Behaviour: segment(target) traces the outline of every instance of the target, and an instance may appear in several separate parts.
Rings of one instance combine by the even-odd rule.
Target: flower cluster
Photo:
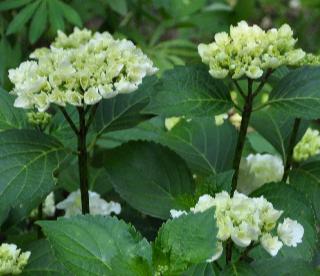
[[[216,260],[222,255],[223,248],[221,243],[230,239],[240,247],[247,247],[251,244],[260,242],[263,248],[272,256],[276,256],[283,245],[295,247],[302,242],[302,238],[304,234],[304,227],[296,221],[286,217],[283,222],[277,225],[278,220],[284,211],[275,210],[271,203],[266,200],[263,196],[256,198],[251,198],[236,191],[232,198],[226,191],[217,194],[213,197],[209,195],[204,195],[200,197],[198,202],[194,207],[189,210],[194,213],[201,212],[215,206],[215,216],[218,228],[218,232],[217,237],[220,241],[217,245],[216,253],[207,261],[210,262]],[[187,213],[184,211],[171,210],[171,217],[176,218]],[[272,231],[277,227],[277,235],[272,236]]]
[[[112,201],[108,202],[101,198],[99,194],[95,192],[89,191],[89,204],[90,214],[95,215],[110,215],[111,213],[120,214],[121,210],[120,204]],[[56,209],[60,209],[65,211],[65,217],[70,217],[76,215],[81,214],[81,194],[79,189],[77,191],[70,193],[67,198],[56,205]]]
[[[4,275],[13,274],[13,275],[20,274],[27,263],[29,258],[31,254],[29,251],[21,253],[21,249],[18,249],[16,245],[15,244],[11,244],[3,243],[0,247],[0,275]]]
[[[153,65],[152,61],[138,48],[130,41],[123,39],[114,39],[108,32],[100,33],[93,33],[87,29],[81,30],[75,28],[73,33],[68,36],[62,32],[58,32],[58,36],[50,48],[42,48],[37,50],[30,55],[31,61],[24,62],[16,69],[9,70],[9,78],[14,85],[13,94],[17,96],[14,105],[17,107],[26,109],[36,107],[38,111],[43,112],[47,110],[51,103],[63,106],[70,104],[75,106],[94,105],[103,98],[115,97],[119,93],[129,93],[135,91],[145,76],[154,74],[158,70]]]
[[[198,51],[204,63],[209,65],[210,69],[209,73],[215,78],[223,79],[229,75],[234,79],[238,79],[245,76],[252,79],[259,79],[267,69],[274,69],[282,65],[295,66],[299,65],[306,55],[302,49],[295,49],[295,45],[297,40],[293,38],[293,32],[288,24],[284,24],[278,29],[272,29],[265,31],[256,25],[250,26],[244,21],[242,21],[236,26],[230,26],[230,34],[223,32],[215,34],[215,41],[210,44],[199,44]]]
[[[42,128],[47,126],[50,123],[52,115],[46,112],[28,112],[27,115],[28,122],[33,125],[42,127]]]
[[[299,143],[295,146],[294,151],[294,155],[293,153],[294,160],[299,162],[307,159],[312,156],[316,155],[320,153],[320,135],[318,130],[313,130],[309,128]]]
[[[241,160],[239,173],[238,186],[238,190],[243,193],[248,195],[249,194],[263,185],[267,183],[274,182],[278,182],[282,180],[283,175],[284,171],[284,167],[283,162],[281,158],[277,156],[269,154],[249,154],[246,158]]]

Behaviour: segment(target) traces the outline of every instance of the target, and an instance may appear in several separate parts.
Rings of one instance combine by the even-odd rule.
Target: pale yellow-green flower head
[[[295,147],[293,157],[294,155],[294,160],[300,162],[320,153],[320,135],[318,130],[313,130],[309,128],[301,140]]]
[[[106,32],[102,33],[94,33],[86,29],[82,30],[75,28],[73,33],[68,36],[62,32],[58,32],[58,36],[49,48],[42,48],[37,50],[30,55],[31,60],[23,62],[18,68],[9,70],[9,78],[14,85],[12,93],[17,96],[14,105],[20,108],[36,108],[40,112],[45,112],[52,103],[62,106],[69,104],[76,106],[93,105],[99,102],[103,98],[110,98],[115,96],[120,93],[130,93],[136,90],[145,76],[155,74],[157,70],[153,65],[152,61],[137,47],[132,42],[125,39],[114,39],[111,34]]]
[[[189,209],[193,213],[203,212],[214,207],[214,215],[216,220],[216,224],[218,228],[217,238],[219,241],[216,245],[216,250],[214,255],[207,261],[211,262],[219,258],[222,253],[222,248],[221,243],[231,239],[238,247],[247,247],[253,243],[261,243],[263,248],[272,256],[276,256],[278,252],[284,244],[288,246],[296,247],[302,241],[304,233],[304,229],[301,224],[288,218],[284,219],[283,223],[277,224],[284,211],[275,209],[271,203],[263,197],[249,197],[246,195],[235,191],[234,195],[230,196],[225,190],[212,196],[207,194],[201,196],[195,206]],[[185,211],[179,210],[171,210],[170,213],[173,219],[189,214]],[[278,224],[277,236],[272,235]]]
[[[31,254],[28,250],[28,252],[21,253],[21,249],[20,248],[19,250],[15,244],[11,244],[3,243],[0,247],[0,275],[7,275],[14,274],[12,275],[20,274],[26,265]]]
[[[46,112],[28,112],[27,114],[28,122],[33,125],[38,125],[36,126],[44,127],[46,126],[50,123],[52,115]]]
[[[306,55],[302,49],[295,49],[296,40],[293,36],[293,32],[288,24],[284,24],[278,29],[272,29],[265,31],[256,25],[250,26],[244,21],[240,21],[237,26],[231,26],[229,34],[224,32],[215,34],[215,41],[209,44],[199,44],[198,51],[204,63],[209,65],[210,68],[209,73],[215,78],[221,79],[230,76],[234,79],[238,79],[242,77],[247,77],[251,79],[257,79],[261,77],[267,69],[274,69],[282,65],[295,66],[301,65]]]

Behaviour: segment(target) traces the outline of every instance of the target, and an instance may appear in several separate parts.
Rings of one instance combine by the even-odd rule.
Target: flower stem
[[[41,202],[38,207],[38,221],[42,220],[43,218],[43,203]],[[43,237],[43,235],[42,230],[40,226],[37,226],[37,235],[38,239],[44,238]]]
[[[293,156],[294,148],[296,141],[298,133],[299,128],[300,126],[301,120],[300,118],[296,118],[294,122],[293,128],[292,130],[288,148],[287,153],[286,161],[283,178],[282,179],[283,182],[286,182],[293,162]]]
[[[86,214],[90,212],[89,205],[88,170],[88,156],[86,144],[86,138],[87,134],[86,125],[85,111],[83,107],[78,107],[79,121],[78,144],[78,158],[79,174],[80,184],[81,198],[82,210],[82,214]]]
[[[226,244],[226,264],[229,264],[231,262],[232,258],[232,243],[231,239],[229,239]]]
[[[238,180],[240,163],[245,143],[245,140],[250,119],[252,111],[253,103],[253,93],[252,89],[253,81],[250,79],[248,79],[248,91],[245,100],[245,104],[242,113],[242,117],[240,129],[239,133],[238,138],[235,155],[234,156],[233,165],[234,173],[232,181],[231,192],[231,196],[233,195],[237,187],[237,182]]]

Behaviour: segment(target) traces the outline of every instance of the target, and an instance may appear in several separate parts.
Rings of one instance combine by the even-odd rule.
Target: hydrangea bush
[[[316,120],[320,118],[320,75],[319,58],[296,47],[297,40],[288,24],[266,31],[242,21],[225,33],[217,33],[212,43],[198,45],[199,58],[204,64],[179,66],[160,74],[149,58],[131,41],[116,38],[109,34],[76,29],[70,35],[60,32],[50,47],[37,49],[18,68],[9,70],[9,78],[14,86],[11,92],[1,91],[0,142],[0,228],[0,275],[23,273],[27,275],[45,275],[51,271],[57,275],[269,275],[317,275],[317,259],[319,255],[320,193],[319,133]]]

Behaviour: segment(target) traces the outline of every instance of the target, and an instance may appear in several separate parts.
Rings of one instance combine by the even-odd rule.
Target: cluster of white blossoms
[[[135,91],[142,82],[142,80],[145,76],[155,74],[158,69],[154,67],[152,61],[138,48],[130,41],[123,39],[115,39],[108,32],[100,33],[94,33],[86,29],[81,30],[75,28],[73,33],[68,36],[59,30],[56,40],[49,48],[42,48],[38,49],[29,56],[33,60],[22,62],[18,68],[9,70],[9,78],[14,85],[12,92],[17,97],[13,106],[27,109],[35,107],[39,112],[45,112],[52,103],[61,106],[68,104],[75,106],[92,105],[96,104],[103,98],[110,98],[115,96],[120,93],[129,93]]]
[[[239,191],[247,195],[267,183],[273,182],[277,182],[281,181],[284,173],[284,167],[283,162],[281,158],[275,155],[267,154],[251,154],[241,160],[239,174],[238,183],[237,187]]]
[[[276,256],[279,250],[285,245],[291,247],[296,247],[298,243],[301,243],[304,233],[304,227],[296,221],[286,217],[283,222],[278,224],[278,221],[283,212],[275,209],[272,204],[266,200],[263,196],[256,198],[251,198],[236,191],[231,199],[227,192],[217,193],[214,197],[206,194],[200,197],[195,207],[189,210],[194,213],[201,212],[215,206],[215,216],[218,229],[217,237],[220,242],[216,245],[217,247],[215,254],[207,262],[211,262],[219,258],[223,252],[222,242],[231,239],[234,243],[240,247],[247,247],[251,244],[256,243],[260,243],[265,250],[272,256]],[[171,216],[175,218],[188,213],[184,211],[171,210]],[[277,229],[277,235],[273,235],[274,229]]]
[[[210,69],[209,73],[215,78],[222,79],[229,75],[234,79],[238,79],[245,76],[251,79],[259,79],[267,69],[274,69],[282,65],[295,66],[300,65],[304,60],[306,53],[301,49],[295,49],[296,40],[293,36],[293,32],[288,24],[284,24],[278,29],[275,28],[265,31],[256,25],[250,26],[244,21],[240,21],[237,26],[230,26],[230,34],[223,32],[215,34],[215,42],[208,44],[199,44],[198,51],[204,63],[209,65]]]
[[[14,244],[3,243],[0,247],[0,275],[9,275],[14,274],[12,275],[20,274],[26,265],[31,254],[29,251],[21,253],[21,249],[18,249],[16,245]]]
[[[89,207],[91,215],[109,215],[112,213],[116,214],[120,214],[121,210],[120,204],[112,201],[108,202],[101,198],[99,194],[95,192],[89,191]],[[66,199],[60,202],[56,206],[56,208],[65,211],[65,217],[70,217],[76,215],[81,214],[81,194],[79,189],[77,191],[70,193]]]
[[[299,161],[297,162],[303,161],[311,157],[320,153],[320,134],[318,130],[314,130],[310,128],[309,128],[301,140],[295,147],[293,156],[295,161]]]

